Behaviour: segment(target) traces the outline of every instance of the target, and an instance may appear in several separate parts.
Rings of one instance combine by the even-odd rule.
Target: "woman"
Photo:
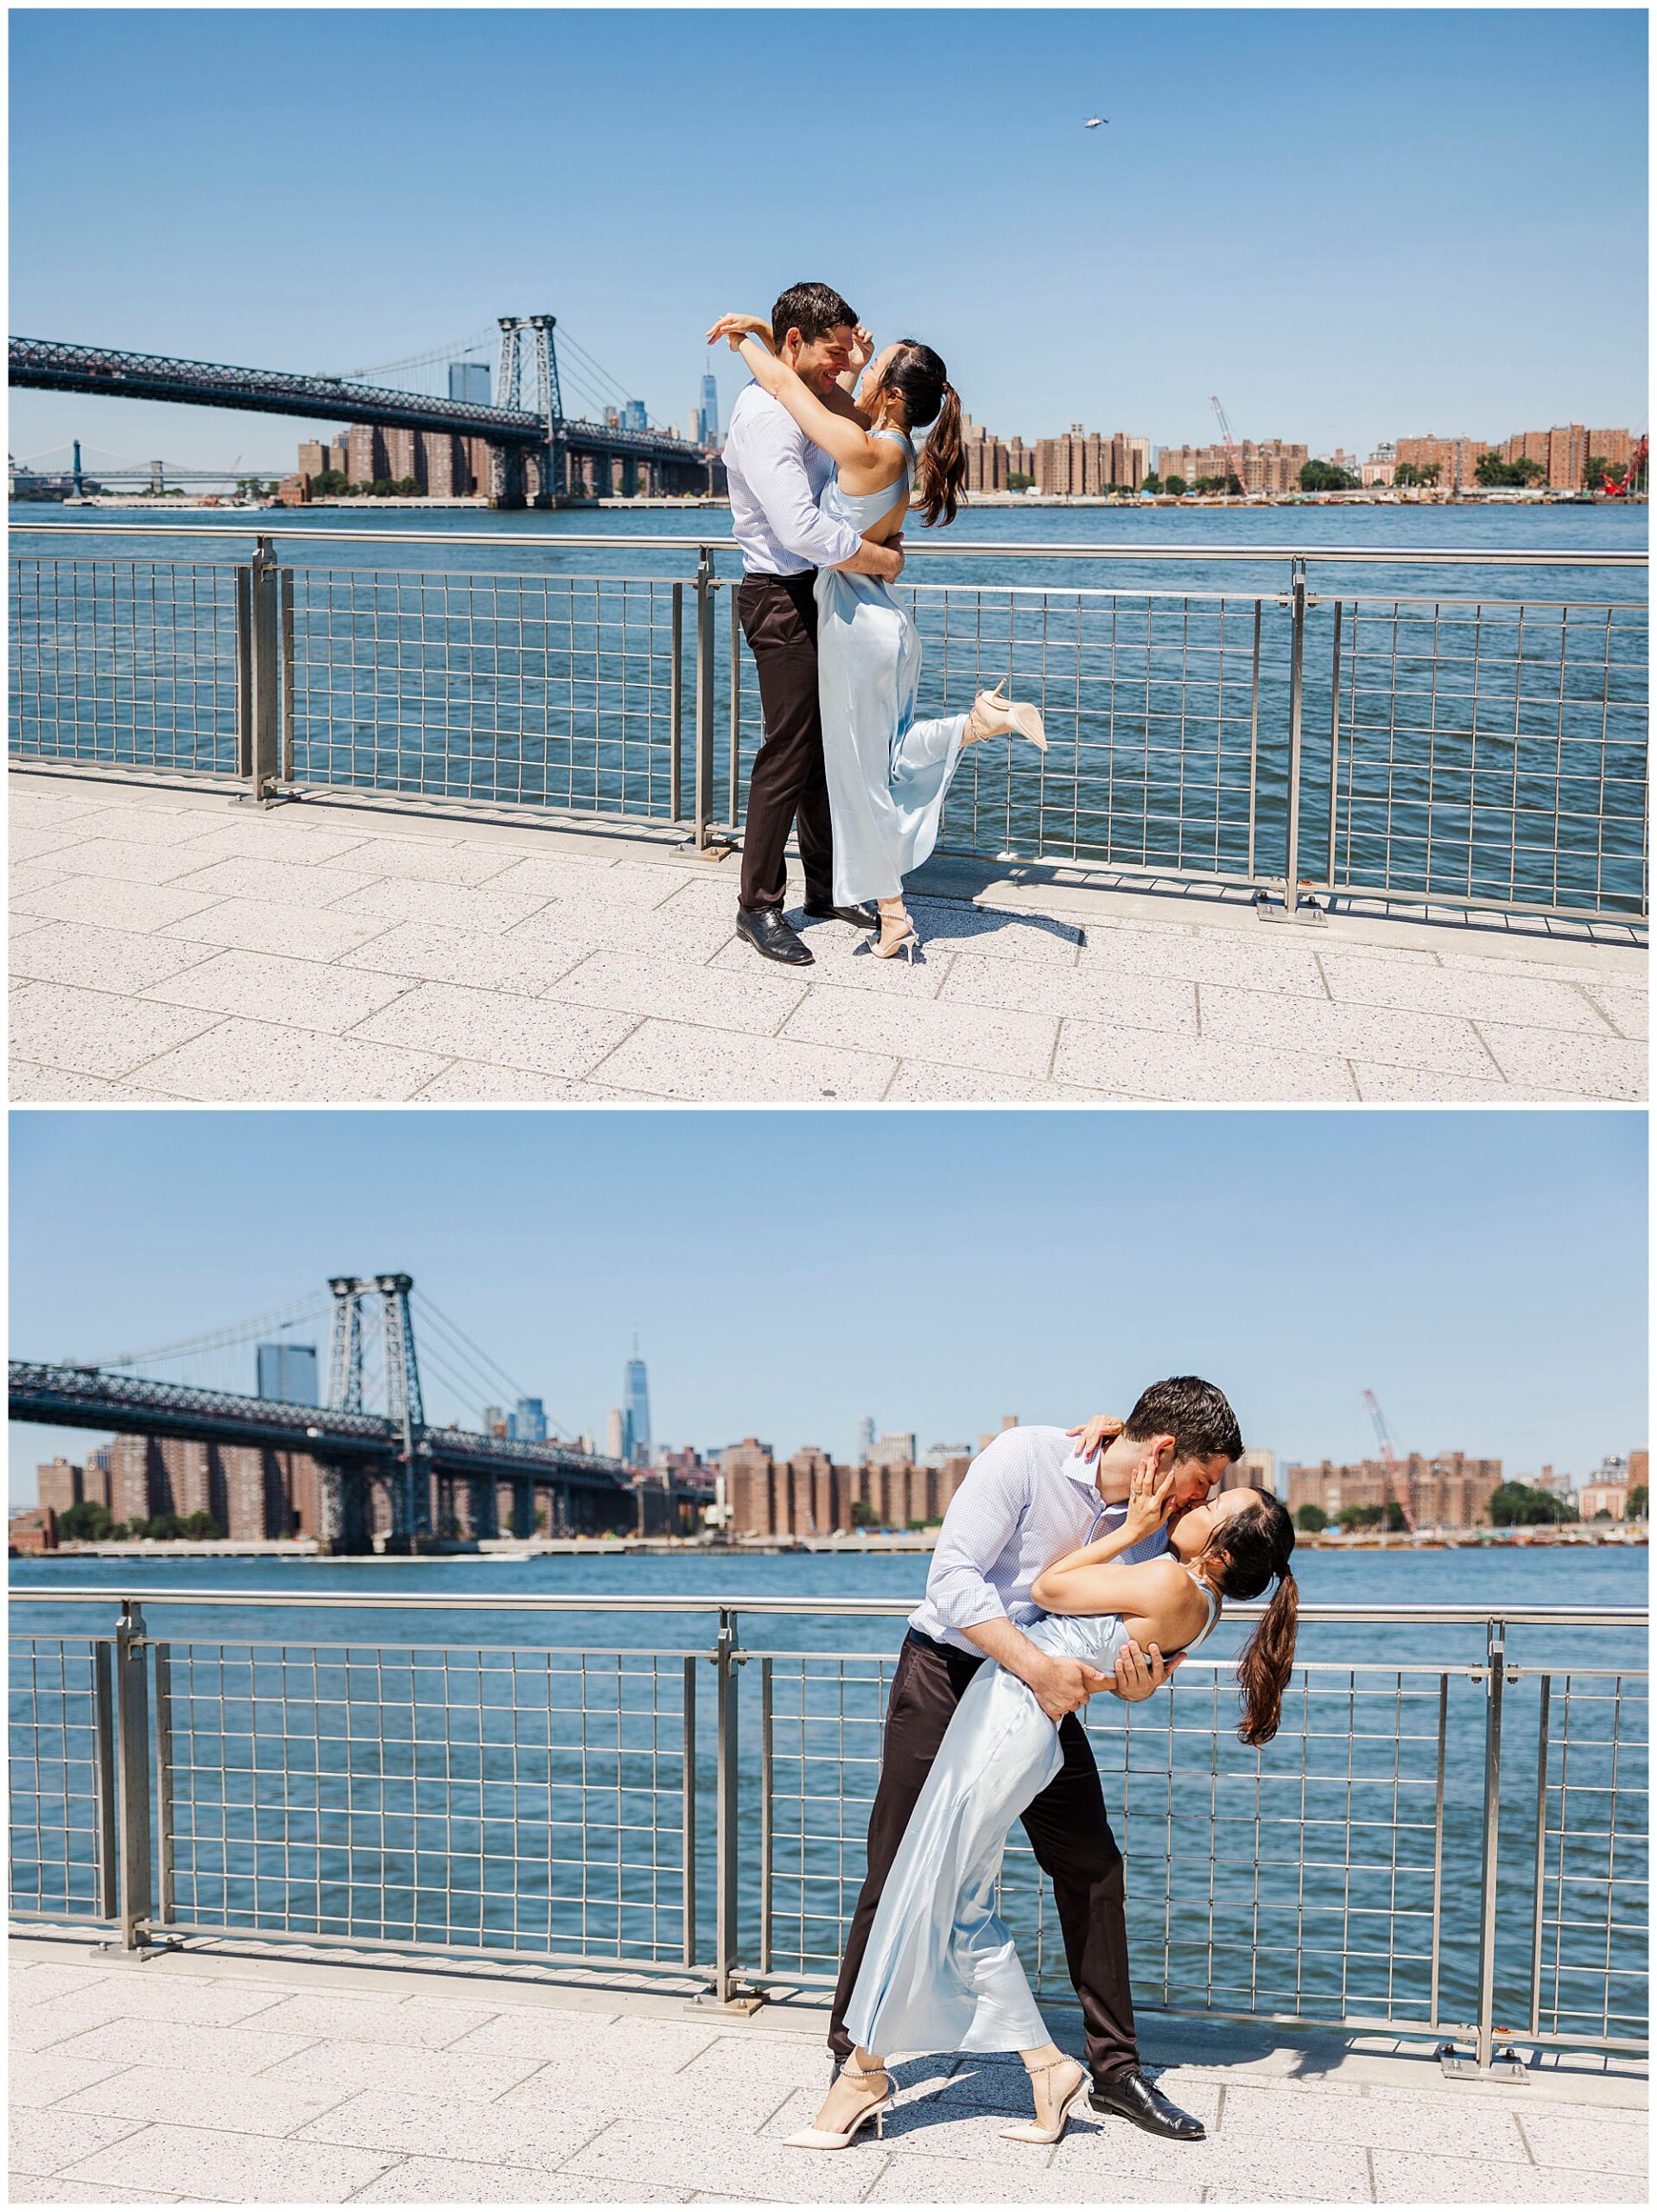
[[[936,844],[943,803],[963,745],[1015,730],[1044,750],[1042,719],[1033,706],[1006,702],[997,689],[977,695],[971,713],[920,721],[915,715],[923,651],[913,617],[886,586],[873,578],[824,569],[816,576],[819,668],[825,764],[833,825],[835,903],[842,906],[874,899],[881,915],[877,956],[913,957],[920,941],[902,899],[903,878],[928,857]],[[819,504],[873,542],[886,543],[900,531],[913,486],[928,526],[954,519],[965,474],[960,403],[936,353],[911,339],[889,346],[869,366],[859,403],[842,414],[826,404],[775,353],[770,325],[755,317],[727,314],[710,331],[742,356],[763,389],[781,403],[837,466]],[[935,423],[917,458],[911,433]]]
[[[788,2139],[801,2147],[845,2148],[871,2116],[879,2130],[891,2095],[880,2052],[890,2050],[1019,2050],[1032,2079],[1036,2120],[1000,2131],[1013,2141],[1053,2144],[1091,2086],[1087,2069],[1063,2054],[1049,2037],[994,1896],[1010,1825],[1056,1776],[1063,1762],[1057,1728],[1017,1677],[987,1660],[962,1696],[909,1824],[879,1905],[846,2020],[856,2045],[813,2126]],[[1242,1698],[1241,1740],[1258,1747],[1273,1737],[1293,1657],[1298,1599],[1289,1564],[1295,1537],[1287,1511],[1278,1499],[1251,1489],[1233,1490],[1178,1518],[1167,1554],[1135,1565],[1113,1564],[1167,1518],[1173,1482],[1148,1459],[1135,1472],[1123,1526],[1046,1567],[1031,1592],[1047,1614],[1024,1630],[1040,1648],[1082,1660],[1108,1674],[1126,1638],[1189,1652],[1212,1630],[1225,1598],[1256,1598],[1276,1578],[1273,1599],[1236,1665]]]

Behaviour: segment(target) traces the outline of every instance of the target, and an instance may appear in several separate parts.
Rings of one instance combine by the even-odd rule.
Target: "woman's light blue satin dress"
[[[1025,1684],[990,1660],[974,1675],[950,1720],[887,1878],[846,2018],[847,2030],[862,2050],[883,2056],[896,2051],[991,2052],[1038,2049],[1051,2040],[1008,1929],[995,1910],[995,1888],[1011,1825],[1060,1771],[1063,1758],[1057,1730]],[[1023,1630],[1040,1649],[1112,1673],[1127,1634],[1120,1618],[1044,1616]],[[1218,1608],[1207,1591],[1209,1619],[1188,1650],[1209,1633]]]
[[[824,569],[816,576],[819,680],[825,762],[833,826],[835,900],[841,905],[899,896],[904,877],[925,861],[936,845],[943,800],[958,760],[968,715],[915,719],[923,649],[912,615],[879,580]],[[915,448],[901,433],[875,433],[904,447],[905,471],[887,489],[865,496],[844,493],[832,476],[819,501],[822,510],[865,532],[902,501],[912,480]]]

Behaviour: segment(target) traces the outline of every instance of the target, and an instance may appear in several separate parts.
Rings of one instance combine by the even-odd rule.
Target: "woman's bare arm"
[[[709,333],[709,343],[721,335],[740,354],[763,390],[783,404],[809,438],[840,466],[869,465],[881,457],[859,419],[831,410],[773,351],[767,327],[755,318],[730,315],[722,316]]]

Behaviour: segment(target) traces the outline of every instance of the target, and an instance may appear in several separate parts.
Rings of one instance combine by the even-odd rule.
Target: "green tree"
[[[1301,489],[1309,492],[1336,492],[1358,488],[1358,480],[1336,465],[1324,461],[1310,460],[1298,471],[1298,482]]]
[[[335,497],[347,494],[351,488],[349,480],[343,472],[330,468],[322,470],[307,480],[313,497]]]
[[[1314,1503],[1305,1503],[1298,1508],[1295,1516],[1297,1527],[1304,1533],[1314,1534],[1322,1532],[1329,1527],[1329,1516],[1322,1508]]]
[[[1401,488],[1426,487],[1436,486],[1438,480],[1439,470],[1438,465],[1435,464],[1425,468],[1411,463],[1402,463],[1396,468],[1394,480],[1395,486]]]
[[[1186,480],[1177,474],[1171,474],[1163,480],[1162,488],[1165,493],[1176,497],[1182,497],[1189,488]]]
[[[1627,1513],[1629,1520],[1642,1520],[1647,1518],[1648,1510],[1648,1486],[1643,1483],[1631,1487],[1628,1497]]]
[[[1379,1527],[1386,1520],[1386,1509],[1379,1505],[1349,1505],[1343,1508],[1336,1517],[1343,1529],[1349,1532]]]
[[[114,1526],[109,1509],[98,1501],[87,1499],[74,1503],[56,1516],[60,1536],[73,1541],[99,1541],[108,1537]]]
[[[418,497],[419,490],[417,480],[410,476],[392,480],[390,488],[393,494],[399,497]]]
[[[1564,1502],[1551,1492],[1517,1482],[1504,1482],[1492,1492],[1490,1504],[1492,1524],[1498,1527],[1542,1525],[1560,1522],[1569,1516]]]
[[[851,1520],[854,1529],[873,1529],[877,1524],[873,1508],[866,1499],[853,1500],[851,1510]]]
[[[1010,471],[1008,477],[1008,490],[1014,492],[1025,492],[1033,487],[1035,479],[1030,475]]]
[[[198,1541],[221,1540],[225,1533],[210,1512],[200,1511],[184,1518],[181,1524],[180,1533],[186,1537]]]
[[[1153,471],[1147,474],[1143,480],[1141,489],[1153,494],[1160,493],[1163,488],[1161,478]]]

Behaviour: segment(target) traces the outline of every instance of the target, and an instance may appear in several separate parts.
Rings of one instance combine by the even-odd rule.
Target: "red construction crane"
[[[1416,1525],[1410,1506],[1407,1478],[1400,1463],[1379,1402],[1373,1390],[1365,1389],[1362,1395],[1374,1427],[1389,1483],[1408,1531],[1415,1533]]]
[[[1614,496],[1627,496],[1635,490],[1640,475],[1646,469],[1648,453],[1648,440],[1643,435],[1635,448],[1624,476],[1620,481],[1608,471],[1603,472],[1603,489],[1608,494]]]
[[[1221,429],[1226,451],[1228,476],[1235,476],[1243,496],[1248,497],[1246,479],[1228,421],[1218,396],[1211,396],[1210,401]]]

